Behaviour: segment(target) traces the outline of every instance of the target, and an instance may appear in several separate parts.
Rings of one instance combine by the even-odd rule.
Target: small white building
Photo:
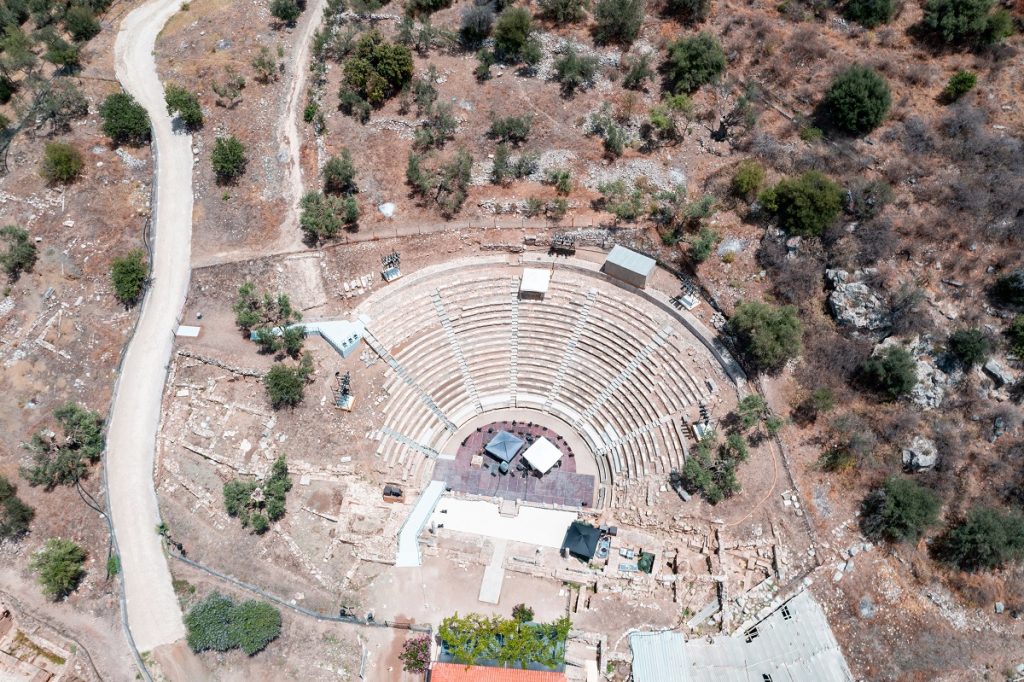
[[[551,271],[547,269],[535,268],[524,268],[523,275],[520,283],[519,294],[520,298],[528,298],[543,299],[548,290],[551,276]]]
[[[656,261],[652,258],[617,244],[609,253],[602,268],[603,272],[613,277],[643,290],[656,266]]]

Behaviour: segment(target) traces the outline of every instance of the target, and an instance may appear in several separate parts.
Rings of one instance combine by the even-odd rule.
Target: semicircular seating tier
[[[389,466],[408,461],[407,473],[415,478],[423,471],[422,460],[434,458],[461,426],[481,413],[506,409],[527,409],[549,414],[572,426],[595,456],[600,484],[598,506],[610,504],[613,486],[652,475],[666,476],[683,465],[687,452],[688,424],[700,403],[713,403],[712,387],[733,387],[720,362],[732,362],[709,349],[683,325],[668,303],[616,285],[591,264],[545,263],[553,269],[549,289],[542,300],[519,300],[519,282],[523,267],[509,265],[507,258],[485,258],[426,268],[380,291],[358,309],[368,320],[365,340],[389,365],[383,423],[375,434],[380,443],[377,452]]]

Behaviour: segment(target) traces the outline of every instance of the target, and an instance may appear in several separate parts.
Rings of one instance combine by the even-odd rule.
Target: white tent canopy
[[[548,291],[551,274],[550,270],[537,268],[525,268],[523,274],[520,287],[520,293],[525,293],[544,294]]]
[[[557,447],[544,437],[539,437],[523,454],[524,459],[528,462],[531,467],[542,474],[546,473],[562,458],[562,453]]]

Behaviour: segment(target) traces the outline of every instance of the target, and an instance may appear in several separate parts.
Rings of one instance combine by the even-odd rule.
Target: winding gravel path
[[[148,111],[152,123],[155,159],[152,281],[142,305],[142,313],[126,353],[116,385],[107,437],[107,482],[110,508],[122,566],[129,628],[140,652],[180,640],[185,634],[181,612],[156,527],[160,516],[153,481],[154,455],[166,370],[171,356],[174,330],[186,297],[190,274],[190,247],[192,223],[192,166],[191,135],[173,132],[156,68],[154,53],[155,39],[169,18],[179,10],[183,0],[153,0],[131,12],[121,23],[115,46],[115,67],[118,80]]]

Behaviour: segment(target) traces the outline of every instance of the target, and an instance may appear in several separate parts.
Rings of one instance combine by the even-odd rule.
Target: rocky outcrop
[[[910,399],[916,404],[923,408],[929,409],[938,407],[943,401],[946,390],[951,383],[950,376],[934,365],[931,357],[914,355],[917,365],[917,383],[910,393]]]
[[[1012,374],[998,362],[994,359],[989,359],[982,368],[985,374],[992,378],[998,388],[1000,387],[1014,383],[1014,378]]]
[[[929,439],[917,434],[912,440],[908,446],[903,449],[902,454],[902,459],[904,467],[910,471],[924,471],[931,470],[938,463],[938,452],[935,443]]]
[[[852,273],[837,269],[827,269],[825,275],[832,288],[828,298],[829,312],[840,325],[851,327],[860,332],[876,338],[883,338],[891,326],[888,307],[882,297],[863,281],[866,276],[875,273],[874,269],[859,270]]]
[[[931,339],[923,339],[915,336],[904,344],[893,336],[874,346],[873,354],[877,354],[890,346],[903,346],[912,356],[916,364],[917,383],[907,396],[913,403],[925,409],[933,409],[939,407],[943,402],[947,389],[962,378],[962,372],[958,369],[952,369],[948,372],[939,367],[931,353],[933,344]]]

